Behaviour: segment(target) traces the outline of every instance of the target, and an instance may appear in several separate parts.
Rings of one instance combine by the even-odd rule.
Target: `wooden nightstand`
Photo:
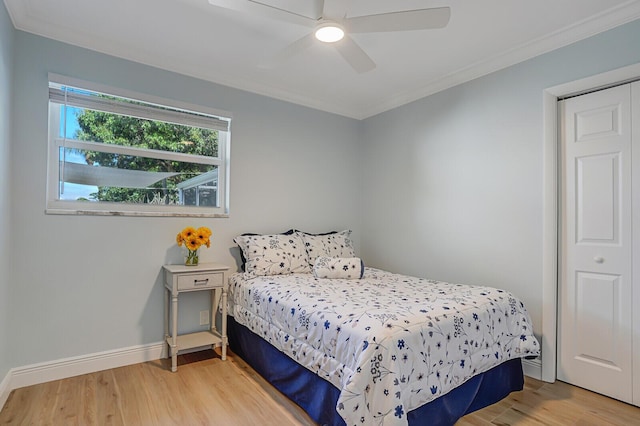
[[[221,346],[222,353],[221,358],[225,361],[228,342],[227,333],[227,276],[228,266],[215,263],[203,263],[196,266],[172,265],[164,265],[165,307],[165,340],[169,346],[169,355],[172,359],[171,372],[177,372],[177,356],[179,351],[192,348],[208,346],[214,347]],[[178,297],[181,292],[211,291],[211,304],[210,319],[211,329],[207,331],[178,335],[177,331],[178,321]],[[222,310],[221,330],[217,330],[215,322],[218,306]],[[171,316],[171,331],[169,320]]]

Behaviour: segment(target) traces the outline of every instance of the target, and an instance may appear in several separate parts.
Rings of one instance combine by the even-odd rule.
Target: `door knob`
[[[604,263],[605,259],[603,257],[597,256],[593,258],[594,262],[600,264]]]

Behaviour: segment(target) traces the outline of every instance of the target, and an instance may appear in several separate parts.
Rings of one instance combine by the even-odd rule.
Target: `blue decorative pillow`
[[[364,273],[364,263],[360,258],[354,257],[347,258],[337,257],[329,257],[321,256],[316,258],[313,268],[313,274],[316,278],[361,279]]]
[[[329,257],[340,257],[344,258],[355,257],[355,252],[352,241],[350,238],[351,230],[345,230],[340,232],[334,232],[318,235],[310,234],[298,231],[297,233],[302,237],[307,253],[310,267],[313,267],[316,259],[320,256]]]
[[[235,238],[234,240],[240,247],[246,259],[245,271],[251,275],[256,276],[281,275],[296,273],[310,273],[310,267],[308,263],[307,256],[303,241],[301,237],[295,233],[290,234],[260,235],[242,235]]]

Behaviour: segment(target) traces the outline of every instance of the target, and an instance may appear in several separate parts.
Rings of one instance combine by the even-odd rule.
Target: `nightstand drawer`
[[[210,273],[202,273],[187,275],[181,275],[177,277],[178,285],[178,291],[184,291],[215,287],[222,287],[224,280],[223,281],[224,273],[212,272]]]

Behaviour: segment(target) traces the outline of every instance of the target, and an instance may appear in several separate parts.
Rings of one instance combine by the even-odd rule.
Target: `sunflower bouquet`
[[[210,243],[212,232],[208,227],[201,227],[197,229],[193,227],[187,227],[177,234],[176,239],[178,246],[182,246],[184,244],[188,251],[185,261],[185,265],[198,265],[198,249],[203,245],[210,248]]]

